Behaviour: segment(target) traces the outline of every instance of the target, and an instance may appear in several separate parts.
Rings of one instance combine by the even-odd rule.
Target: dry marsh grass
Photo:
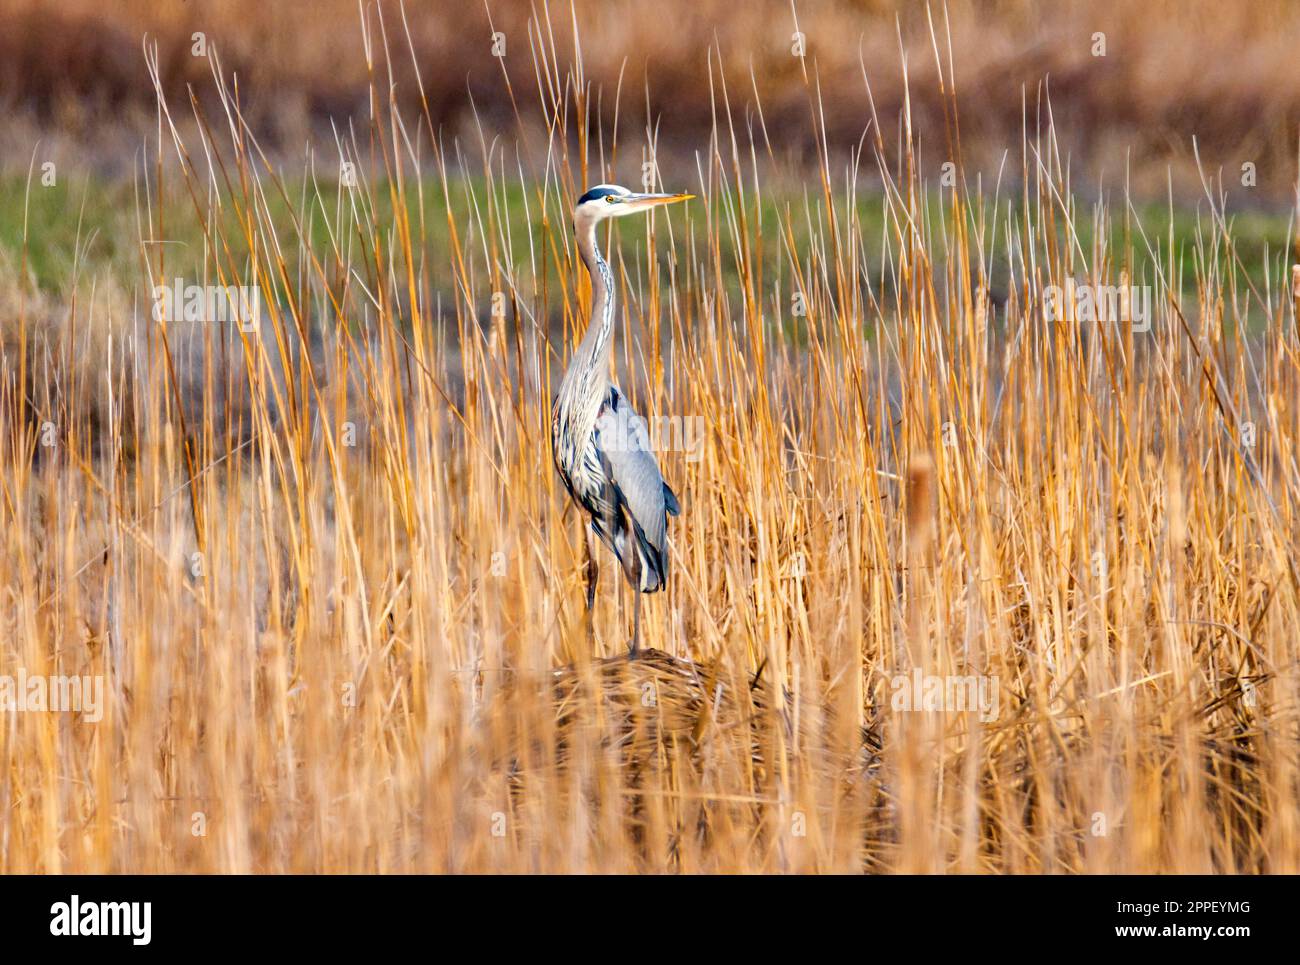
[[[702,419],[700,452],[659,455],[684,509],[674,526],[670,587],[644,607],[645,661],[626,662],[631,601],[608,565],[590,629],[583,614],[581,525],[550,467],[549,399],[586,316],[567,212],[584,184],[635,178],[654,132],[620,145],[581,123],[590,102],[581,67],[550,42],[534,46],[536,109],[550,134],[540,153],[488,128],[473,145],[431,136],[432,116],[389,100],[388,62],[410,64],[402,17],[366,10],[357,51],[373,81],[372,122],[339,142],[358,179],[331,202],[320,188],[341,159],[325,146],[296,193],[241,122],[236,85],[213,64],[220,108],[182,125],[189,104],[164,96],[157,139],[139,173],[139,278],[113,285],[83,277],[62,313],[40,300],[18,264],[0,364],[0,674],[99,674],[107,684],[102,721],[55,713],[0,713],[0,870],[7,872],[1295,872],[1300,864],[1297,818],[1297,334],[1289,278],[1249,287],[1217,192],[1191,251],[1144,233],[1123,195],[1089,207],[1076,201],[1054,125],[1030,121],[1002,180],[962,169],[954,190],[922,170],[908,115],[879,118],[847,166],[826,153],[801,197],[764,218],[766,171],[779,166],[728,74],[712,75],[713,132],[693,171],[659,170],[660,184],[700,196],[686,207],[601,237],[619,279],[619,380],[644,413]],[[179,274],[197,283],[259,287],[263,312],[254,332],[150,319],[147,291]],[[1044,289],[1067,280],[1150,286],[1151,325],[1044,318]],[[980,678],[997,696],[989,711],[895,704],[911,674]],[[865,234],[854,191],[867,174],[882,181],[883,232]],[[205,245],[181,253],[163,199],[180,196]],[[811,76],[809,137],[825,137]],[[1182,297],[1183,260],[1192,261],[1195,293]],[[522,196],[527,232],[503,210]],[[927,68],[950,77],[946,51]]]

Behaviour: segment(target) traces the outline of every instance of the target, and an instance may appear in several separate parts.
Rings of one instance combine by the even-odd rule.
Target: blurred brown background
[[[757,100],[775,155],[799,165],[816,145],[801,70],[805,65],[821,89],[831,150],[847,150],[860,141],[870,115],[864,73],[890,144],[904,95],[901,38],[918,132],[934,153],[941,149],[943,106],[928,18],[932,16],[944,60],[951,43],[966,164],[994,174],[1005,150],[1018,166],[1023,123],[1044,111],[1046,90],[1074,170],[1118,185],[1128,171],[1137,193],[1160,197],[1169,171],[1178,192],[1199,193],[1190,138],[1197,136],[1204,164],[1237,182],[1243,162],[1256,165],[1259,202],[1288,204],[1293,190],[1300,105],[1300,5],[1288,2],[1223,2],[1219,0],[1104,0],[1034,3],[1027,0],[958,0],[945,6],[882,0],[812,0],[740,4],[730,0],[580,0],[539,5],[511,0],[407,2],[405,15],[433,121],[445,135],[472,132],[476,113],[487,131],[513,129],[516,108],[526,128],[538,111],[535,31],[545,29],[564,56],[572,56],[575,21],[594,114],[610,125],[617,105],[620,131],[641,137],[648,114],[659,126],[661,149],[691,151],[706,144],[714,115],[709,73],[720,63],[735,119],[758,128]],[[141,47],[146,36],[158,43],[162,82],[173,104],[183,104],[190,84],[204,101],[212,99],[209,61],[192,55],[193,34],[201,31],[239,81],[242,100],[268,148],[298,157],[308,137],[366,114],[367,66],[355,0],[118,0],[0,0],[0,166],[25,170],[37,138],[63,159],[108,174],[126,170],[141,136],[154,127],[154,101]],[[398,100],[411,112],[420,108],[399,4],[379,3],[393,56]],[[791,55],[796,21],[806,38],[806,61]],[[505,59],[492,56],[493,30],[505,36]],[[1095,56],[1096,34],[1104,34],[1105,56]]]

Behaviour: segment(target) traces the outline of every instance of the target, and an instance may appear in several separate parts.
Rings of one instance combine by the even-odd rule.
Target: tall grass
[[[11,872],[566,871],[1272,872],[1297,871],[1296,640],[1297,335],[1288,278],[1249,288],[1219,191],[1209,186],[1195,249],[1145,234],[1125,195],[1087,206],[1077,202],[1047,105],[1027,108],[1023,139],[1002,173],[965,169],[945,26],[936,23],[930,72],[943,83],[954,187],[919,150],[909,114],[876,117],[866,71],[859,106],[872,123],[860,153],[846,160],[827,149],[816,72],[801,77],[820,161],[801,195],[764,214],[780,161],[738,82],[711,58],[712,133],[693,171],[657,170],[655,186],[696,192],[699,201],[602,235],[619,283],[617,378],[643,413],[704,420],[699,453],[660,452],[664,474],[682,498],[668,592],[645,600],[645,661],[625,661],[632,602],[609,560],[591,624],[583,612],[582,524],[552,472],[548,436],[551,393],[585,322],[587,290],[572,242],[568,208],[587,183],[638,180],[659,131],[614,137],[594,124],[573,22],[552,10],[529,28],[537,90],[513,90],[522,125],[545,124],[544,151],[485,124],[476,144],[439,136],[429,112],[400,110],[388,72],[411,69],[405,22],[365,10],[358,47],[372,84],[371,123],[316,148],[300,178],[268,159],[242,118],[238,82],[212,60],[220,111],[159,96],[158,136],[138,174],[139,277],[78,280],[65,314],[46,307],[17,267],[0,384],[0,674],[103,674],[109,691],[103,721],[36,712],[0,714],[0,869]],[[257,286],[264,311],[255,330],[150,317],[149,291],[177,276],[196,284]],[[1044,317],[1044,289],[1067,279],[1152,288],[1152,326]],[[897,706],[898,681],[914,672],[992,680],[997,713]],[[864,233],[856,191],[879,180],[884,231]],[[1174,284],[1190,259],[1197,287],[1190,300]],[[332,191],[346,160],[357,181]]]

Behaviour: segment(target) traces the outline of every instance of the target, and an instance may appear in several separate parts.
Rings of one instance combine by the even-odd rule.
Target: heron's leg
[[[630,646],[629,659],[634,660],[639,656],[641,595],[640,588],[641,564],[640,555],[634,546],[629,549],[630,555],[627,568],[628,584],[634,598],[634,631]]]
[[[596,548],[594,542],[596,538],[593,530],[588,526],[585,533],[586,557],[585,566],[587,585],[586,605],[589,617],[593,607],[596,594],[599,571]]]
[[[640,617],[641,601],[642,595],[636,586],[632,586],[632,590],[634,597],[634,631],[631,643],[629,655],[629,660],[637,660],[639,653]]]

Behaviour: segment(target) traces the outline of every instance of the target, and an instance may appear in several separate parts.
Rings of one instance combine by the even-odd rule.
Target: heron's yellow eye
[[[605,200],[608,204],[612,204],[617,203],[617,198],[613,195],[607,195]]]

